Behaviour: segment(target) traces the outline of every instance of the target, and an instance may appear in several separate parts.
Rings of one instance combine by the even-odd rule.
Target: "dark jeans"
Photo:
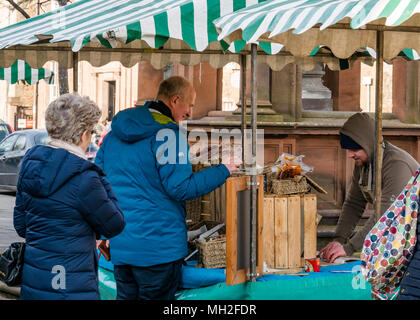
[[[138,267],[130,265],[114,265],[114,275],[117,287],[117,300],[174,300],[174,296],[179,286],[181,279],[183,259],[169,263],[145,267]]]

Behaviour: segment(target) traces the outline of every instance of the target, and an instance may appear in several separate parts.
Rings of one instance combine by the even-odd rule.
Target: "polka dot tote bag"
[[[372,285],[372,291],[380,293],[389,293],[394,291],[398,287],[409,262],[414,252],[416,242],[417,220],[418,210],[419,206],[418,202],[420,189],[420,177],[418,169],[398,197],[369,232],[365,239],[361,256],[361,261],[362,273],[365,278]]]

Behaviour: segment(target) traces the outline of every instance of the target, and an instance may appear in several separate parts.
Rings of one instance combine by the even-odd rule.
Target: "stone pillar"
[[[150,63],[146,61],[140,61],[138,71],[138,96],[136,105],[143,105],[147,101],[155,99],[157,92],[159,84],[163,79],[164,70],[158,70],[154,69]]]
[[[212,110],[216,110],[217,106],[217,97],[218,99],[217,90],[218,77],[217,74],[217,69],[212,68],[208,63],[203,63],[192,66],[184,66],[175,62],[174,75],[185,77],[194,87],[196,94],[196,98],[195,105],[192,110],[191,119],[198,119],[204,117]]]
[[[205,116],[212,110],[216,110],[218,103],[218,99],[222,100],[218,93],[219,89],[218,82],[218,70],[213,68],[207,63],[202,63],[192,67],[193,73],[192,83],[195,89],[196,93],[196,98],[195,105],[192,111],[192,119],[197,119],[201,118]]]
[[[420,93],[420,89],[419,85],[420,81],[420,61],[404,61],[400,59],[395,59],[393,65],[393,113],[402,121],[412,123],[420,123],[420,118],[419,114],[420,110],[420,105],[419,101]]]
[[[392,95],[393,105],[393,114],[396,115],[399,120],[404,121],[406,117],[407,92],[412,90],[407,90],[407,62],[401,59],[395,59],[393,62],[393,82],[392,89],[393,97]]]
[[[324,86],[323,83],[322,78],[325,74],[323,66],[321,64],[317,64],[313,70],[309,71],[304,71],[302,77],[302,107],[303,111],[315,111],[313,110],[322,111],[333,111],[333,102],[331,92],[331,90]]]
[[[258,64],[256,69],[257,89],[257,121],[283,121],[283,116],[279,114],[273,109],[272,98],[272,91],[271,70],[268,65],[264,64]],[[246,76],[246,93],[247,117],[250,117],[251,109],[251,70],[248,68]],[[241,104],[240,100],[238,107],[233,113],[233,117],[229,117],[229,120],[238,120],[242,112]]]
[[[347,70],[335,71],[329,70],[327,66],[325,69],[325,74],[323,77],[323,84],[331,91],[331,95],[333,102],[332,110],[337,111],[360,111],[360,76],[361,68],[360,61],[354,63],[353,68]]]
[[[217,93],[218,90],[217,85],[217,70],[212,68],[209,64],[205,63],[198,64],[194,66],[185,66],[178,63],[169,64],[161,70],[154,69],[149,62],[145,61],[139,62],[138,79],[138,97],[136,105],[143,105],[146,101],[155,99],[159,85],[162,80],[174,75],[185,77],[194,87],[196,91],[196,100],[194,108],[192,110],[192,118],[197,119],[207,115],[210,110],[216,110],[218,94]]]
[[[300,110],[297,109],[301,107],[300,101],[301,102],[302,89],[300,86],[302,75],[300,69],[294,64],[289,64],[279,71],[271,71],[271,100],[274,110],[278,113],[282,114],[284,118],[284,121],[295,121],[299,119]]]

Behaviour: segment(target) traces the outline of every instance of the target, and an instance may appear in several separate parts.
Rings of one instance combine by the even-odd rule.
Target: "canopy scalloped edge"
[[[148,61],[156,69],[161,69],[171,62],[176,62],[186,65],[191,66],[206,62],[216,69],[221,68],[229,62],[235,62],[239,64],[241,55],[232,53],[218,53],[210,52],[199,53],[191,51],[179,51],[160,52],[157,50],[118,50],[101,48],[100,50],[93,48],[86,48],[77,53],[79,61],[88,61],[93,67],[101,67],[113,61],[120,61],[122,65],[129,68],[134,66],[140,61]],[[62,66],[66,68],[72,68],[73,62],[73,53],[68,46],[51,48],[38,45],[39,46],[21,47],[0,50],[0,67],[8,67],[17,59],[24,60],[35,68],[39,68],[49,61],[56,61]],[[258,62],[267,64],[273,71],[278,71],[288,64],[293,63],[299,64],[303,70],[311,70],[317,63],[326,63],[331,70],[342,70],[341,60],[331,56],[319,55],[303,57],[296,57],[283,53],[270,56],[262,52],[258,55]],[[349,57],[348,61],[350,66],[357,57]],[[247,68],[250,68],[250,55],[248,54]]]
[[[16,60],[10,67],[0,68],[0,80],[6,80],[10,84],[14,84],[20,81],[25,81],[31,85],[38,83],[41,79],[45,81],[49,84],[54,84],[54,72],[48,69],[44,68],[40,68],[36,69],[31,67],[28,63],[23,60]]]

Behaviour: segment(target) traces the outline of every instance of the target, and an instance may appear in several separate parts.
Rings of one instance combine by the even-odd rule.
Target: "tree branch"
[[[12,0],[6,0],[18,11],[27,19],[31,18],[30,17],[21,7]]]

